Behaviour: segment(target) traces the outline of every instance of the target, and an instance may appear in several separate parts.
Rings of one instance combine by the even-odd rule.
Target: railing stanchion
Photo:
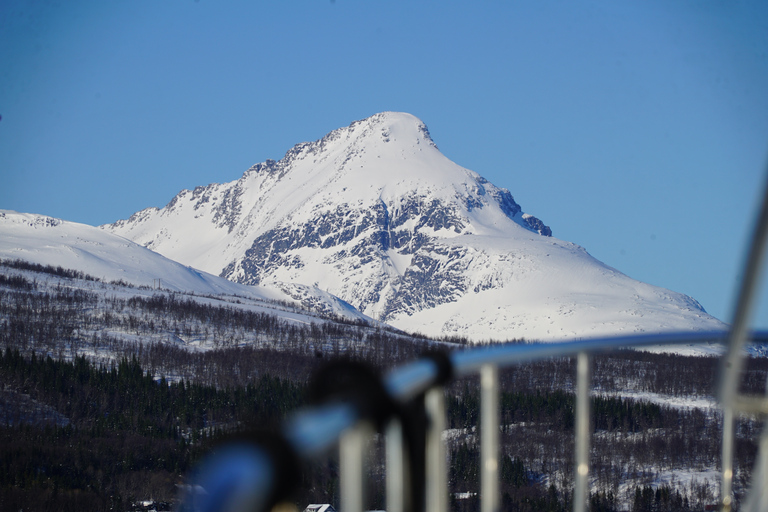
[[[721,359],[721,377],[719,397],[723,410],[723,436],[721,450],[722,477],[721,490],[721,509],[725,512],[731,511],[733,498],[732,493],[733,463],[733,429],[734,413],[733,402],[737,397],[743,362],[743,349],[749,337],[749,326],[753,313],[761,282],[761,276],[764,272],[764,262],[768,244],[768,181],[764,186],[759,213],[754,227],[734,309],[726,354]]]
[[[498,512],[499,506],[499,382],[497,365],[488,364],[481,367],[480,373],[481,393],[481,409],[480,430],[481,452],[481,493],[480,498],[481,512]]]
[[[362,512],[366,509],[365,494],[367,471],[366,467],[369,443],[374,431],[369,422],[361,421],[341,433],[339,441],[340,489],[340,502],[341,510],[348,512]]]
[[[734,411],[731,404],[723,404],[723,423],[721,453],[721,507],[724,512],[731,510],[732,500],[733,459],[734,425]]]
[[[591,376],[589,355],[585,352],[579,352],[577,359],[577,371],[575,425],[575,459],[574,512],[586,512],[589,489],[589,481],[590,429],[590,406]]]
[[[429,389],[425,394],[424,401],[427,418],[425,476],[426,512],[447,512],[448,506],[447,465],[445,448],[442,438],[442,434],[446,427],[446,411],[444,391],[443,387],[437,386]]]
[[[409,481],[408,466],[405,460],[405,456],[404,435],[402,423],[399,418],[394,418],[388,422],[386,429],[386,508],[387,512],[405,512],[405,497],[407,493],[407,486]]]

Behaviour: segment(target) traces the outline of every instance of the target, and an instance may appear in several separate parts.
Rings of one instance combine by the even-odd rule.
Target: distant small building
[[[304,510],[303,512],[336,512],[335,508],[330,504],[309,504]]]

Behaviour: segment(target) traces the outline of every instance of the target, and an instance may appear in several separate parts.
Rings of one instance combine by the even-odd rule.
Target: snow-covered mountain
[[[708,329],[724,327],[690,297],[635,281],[596,260],[578,245],[556,239],[542,221],[523,212],[508,190],[496,187],[476,173],[451,162],[437,148],[424,124],[412,115],[387,111],[334,131],[317,141],[295,145],[280,161],[269,160],[251,167],[237,181],[182,191],[163,208],[148,208],[102,229],[133,240],[169,258],[240,283],[258,285],[281,282],[316,286],[346,301],[365,314],[406,330],[434,336],[461,335],[475,340],[524,338],[545,340],[670,329]]]
[[[0,259],[15,260],[79,271],[106,282],[118,281],[133,285],[201,295],[235,297],[239,300],[250,300],[252,304],[266,304],[270,312],[278,315],[295,317],[294,309],[305,309],[309,313],[341,317],[350,320],[370,320],[343,301],[322,290],[309,286],[275,283],[271,286],[253,286],[240,284],[183,265],[124,238],[94,227],[41,215],[20,213],[8,210],[0,210]],[[287,314],[275,302],[294,305]]]

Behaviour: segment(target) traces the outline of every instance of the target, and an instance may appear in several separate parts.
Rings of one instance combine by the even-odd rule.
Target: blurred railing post
[[[386,453],[386,512],[405,512],[405,501],[410,492],[408,486],[410,475],[409,466],[406,461],[407,457],[405,449],[403,426],[401,418],[395,417],[389,421],[386,427],[385,449]]]
[[[497,365],[488,364],[481,367],[480,374],[481,400],[480,434],[481,450],[481,491],[480,496],[481,512],[498,512],[499,506],[499,382]]]
[[[585,512],[587,506],[589,486],[590,424],[590,403],[591,379],[590,358],[586,352],[579,352],[577,358],[576,406],[575,411],[575,459],[574,512]]]
[[[425,476],[426,512],[447,512],[448,506],[447,463],[445,445],[442,439],[442,434],[446,427],[446,412],[444,390],[443,386],[434,386],[427,391],[424,398],[425,410],[427,418]]]
[[[749,336],[748,329],[756,301],[764,268],[765,253],[768,243],[768,181],[764,186],[760,210],[753,231],[741,279],[730,330],[726,353],[721,360],[721,378],[719,396],[723,411],[723,435],[721,447],[721,502],[722,510],[726,512],[731,510],[732,504],[733,455],[735,402],[739,393],[739,384],[743,362],[743,349]]]
[[[366,421],[361,421],[341,433],[339,447],[340,481],[340,508],[346,512],[362,512],[366,509],[365,496],[367,473],[367,461],[369,453],[369,446],[374,430],[370,423]]]

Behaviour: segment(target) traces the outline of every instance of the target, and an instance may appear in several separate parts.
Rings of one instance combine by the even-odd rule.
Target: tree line
[[[2,351],[2,461],[14,461],[2,475],[16,475],[2,482],[2,509],[31,508],[41,510],[58,500],[63,508],[127,508],[133,498],[170,498],[192,460],[215,440],[253,424],[278,424],[288,409],[300,405],[310,375],[328,360],[342,355],[371,363],[382,371],[418,357],[426,347],[459,347],[467,341],[456,338],[444,343],[355,323],[319,322],[291,325],[265,313],[245,311],[236,304],[202,303],[193,297],[161,291],[130,298],[95,292],[97,286],[68,286],[66,281],[85,278],[49,268],[43,270],[61,281],[0,274],[0,347]],[[593,358],[592,471],[597,491],[590,499],[592,510],[695,510],[713,502],[715,490],[704,481],[658,485],[659,472],[672,472],[677,468],[710,469],[718,467],[722,418],[716,409],[676,408],[624,396],[639,392],[667,397],[713,397],[718,375],[717,357],[690,357],[625,350]],[[555,358],[512,367],[500,373],[502,504],[504,510],[569,510],[572,484],[574,359]],[[477,421],[480,409],[477,378],[457,380],[446,388],[450,427],[454,432],[449,443],[453,510],[477,511]],[[313,500],[338,504],[338,462],[332,457],[306,468],[299,507]],[[750,475],[760,424],[748,417],[737,424],[735,485],[738,500]],[[749,358],[741,386],[745,392],[762,392],[768,371],[768,360]],[[372,472],[372,508],[384,507],[380,466]],[[189,350],[194,343],[213,348],[205,351]],[[30,414],[34,405],[47,414]],[[59,462],[68,471],[56,473]]]

